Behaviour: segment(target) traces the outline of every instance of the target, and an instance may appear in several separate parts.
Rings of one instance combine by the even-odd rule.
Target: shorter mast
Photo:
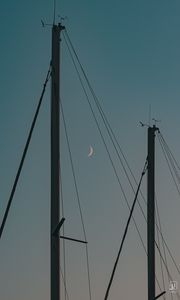
[[[148,164],[148,169],[147,190],[147,245],[148,271],[148,300],[154,300],[155,298],[155,133],[158,129],[155,125],[152,127],[148,127],[148,158],[147,156]]]

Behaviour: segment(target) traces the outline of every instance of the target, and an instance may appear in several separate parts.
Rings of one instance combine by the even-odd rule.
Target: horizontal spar
[[[60,236],[60,238],[68,240],[77,242],[87,244],[87,241],[85,241],[77,239],[71,238],[64,236]]]

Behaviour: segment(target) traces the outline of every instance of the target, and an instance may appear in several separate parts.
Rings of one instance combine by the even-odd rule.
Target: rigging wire
[[[69,296],[67,289],[66,283],[62,270],[60,266],[60,273],[63,280],[65,291],[65,296],[66,294],[65,298],[67,295],[67,299],[69,300],[70,299]]]
[[[160,217],[159,211],[159,207],[158,204],[157,197],[155,197],[156,205],[156,212],[157,220],[159,224],[160,232],[159,231],[156,226],[157,232],[157,234],[161,233],[161,239],[163,251],[164,256],[164,260],[167,267],[168,266],[167,261],[166,251],[164,239],[163,241],[162,236],[162,229]],[[168,279],[168,283],[170,282],[169,271],[167,274]],[[171,292],[171,299],[173,300],[173,296]],[[160,256],[161,261],[162,263],[162,260]],[[163,296],[166,297],[166,295]]]
[[[156,241],[155,240],[155,244],[161,258],[166,270],[167,274],[171,281],[173,281],[173,279],[171,275],[165,260],[163,257],[158,245]],[[176,294],[180,300],[180,297],[179,292],[176,292]]]
[[[0,240],[2,236],[2,235],[7,219],[8,215],[12,202],[16,189],[18,182],[26,156],[29,146],[33,132],[34,129],[36,124],[37,118],[39,114],[40,108],[42,103],[43,97],[45,93],[46,87],[51,75],[51,62],[46,76],[46,78],[43,87],[43,88],[38,104],[34,117],[32,122],[28,136],[23,152],[22,156],[17,173],[16,174],[14,182],[10,195],[8,202],[3,218],[0,229]]]
[[[172,171],[173,166],[172,165],[170,160],[168,160],[169,157],[167,152],[165,148],[162,140],[160,135],[158,135],[160,145],[164,155],[166,161],[170,172],[175,185],[178,193],[180,197],[180,191],[177,184],[175,177]]]
[[[67,128],[64,112],[62,104],[62,101],[60,101],[60,104],[62,116],[65,133],[68,149],[70,161],[72,171],[74,182],[76,194],[80,215],[83,231],[85,241],[87,242],[87,238],[86,234],[85,225],[83,217],[82,209],[80,199],[78,187],[77,182],[74,165],[73,161],[72,154],[70,146],[70,142],[69,140]],[[85,246],[86,252],[86,260],[87,266],[88,280],[89,296],[90,300],[91,300],[92,296],[91,288],[90,271],[89,259],[88,246],[86,242]]]
[[[81,64],[70,39],[68,34],[66,30],[65,31],[66,35],[73,52],[80,66],[82,72],[87,82],[89,88],[91,92],[96,103],[98,109],[100,113],[106,127],[107,130],[107,125],[108,123],[108,125],[113,137],[117,144],[123,157],[130,172],[136,183],[137,185],[137,182],[128,164],[127,160],[124,155],[120,146],[110,126],[104,113],[92,88],[90,84],[86,74]],[[96,123],[97,127],[99,131],[105,147],[106,149],[106,144],[104,143],[104,139],[101,133],[101,130],[97,121],[97,119],[93,110],[88,96],[86,91],[82,80],[78,69],[74,59],[72,53],[68,44],[65,36],[63,32],[64,39],[66,44],[72,60],[81,84],[84,91],[90,107],[92,113]],[[144,249],[147,255],[147,253],[143,241],[141,237],[140,232],[138,232],[139,236]],[[141,211],[147,223],[147,220],[139,201],[138,201]],[[141,195],[146,203],[144,196],[143,196],[141,192]],[[137,231],[138,231],[138,227],[135,224]],[[158,230],[159,230],[157,223],[156,225]],[[162,235],[161,233],[162,240],[163,239],[164,239]],[[168,252],[170,252],[169,248],[168,247]],[[114,143],[111,138],[112,143],[115,144]],[[165,244],[167,248],[167,244],[165,242]],[[108,152],[109,152],[107,148],[106,150]],[[115,170],[114,169],[116,175],[117,174]],[[111,157],[108,154],[109,158]],[[130,184],[131,186],[132,189],[132,184]],[[117,148],[115,148],[116,150],[117,152]],[[118,157],[120,158],[119,154]],[[134,222],[135,223],[135,220],[133,220]],[[109,130],[106,131],[110,132],[109,131]]]
[[[163,136],[161,132],[159,132],[162,139],[167,148],[169,153],[170,153],[172,158],[175,163],[177,168],[180,170],[180,166],[174,156],[168,145]]]
[[[169,162],[167,158],[166,152],[161,142],[162,142],[160,138],[159,140],[160,144],[162,150],[167,163],[168,167],[173,179],[173,180],[175,184],[175,179],[172,172]],[[180,270],[173,257],[173,256],[170,251],[165,240],[164,241],[169,254],[170,255],[173,262],[179,274],[180,274]],[[179,189],[177,189],[178,193],[179,195]],[[158,133],[158,137],[159,139],[159,135]]]
[[[65,291],[65,300],[66,300],[67,296],[66,289],[67,289],[67,285],[66,270],[66,247],[65,240],[64,238],[62,243],[63,247],[63,275]],[[60,168],[60,192],[61,198],[60,196],[62,208],[62,217],[63,219],[65,215],[64,212],[64,204],[63,189],[62,178],[61,165]],[[65,227],[64,222],[62,228],[63,236],[65,236]],[[61,159],[60,160],[61,162]]]
[[[165,281],[163,269],[163,265],[162,260],[160,255],[160,262],[161,272],[163,285],[163,289],[165,292]],[[161,248],[160,239],[159,233],[156,226],[157,239],[157,243],[160,250],[161,252]],[[155,197],[155,206],[156,210],[154,211],[157,211],[157,204],[158,206],[157,201],[157,197]],[[156,222],[158,222],[158,217],[156,213],[155,214]],[[166,295],[164,295],[163,298],[166,299]]]
[[[107,300],[109,295],[109,293],[112,283],[117,266],[124,243],[128,230],[130,222],[132,217],[136,202],[137,202],[137,198],[141,184],[143,177],[144,176],[147,169],[147,159],[146,161],[141,176],[137,190],[134,201],[133,202],[130,212],[129,216],[125,229],[123,236],[118,253],[113,269],[108,286],[104,299],[105,300]]]
[[[158,138],[159,142],[164,156],[169,169],[171,175],[177,190],[178,194],[180,195],[178,186],[176,180],[177,179],[178,183],[179,181],[179,177],[178,172],[176,168],[177,167],[179,168],[179,166],[168,145],[165,141],[165,140],[160,132],[159,131]],[[180,274],[180,270],[177,264],[176,263],[174,258],[171,253],[170,253],[168,248],[166,247],[167,248],[171,258],[179,274]],[[164,254],[167,265],[167,261],[165,251]],[[171,279],[168,273],[168,277],[169,283]],[[171,299],[173,299],[173,295],[171,292]],[[178,296],[179,298],[179,293]],[[174,174],[173,173],[174,170]],[[175,174],[175,176],[173,175]],[[176,167],[175,166],[176,164]],[[175,178],[176,176],[176,179]]]
[[[180,177],[178,171],[179,169],[180,171],[179,166],[167,144],[164,139],[162,135],[161,136],[162,143],[168,158],[171,166],[174,172],[174,174],[178,183],[179,186],[180,184]],[[179,192],[179,189],[178,190]]]

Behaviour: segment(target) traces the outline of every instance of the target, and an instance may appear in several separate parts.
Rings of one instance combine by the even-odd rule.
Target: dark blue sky
[[[148,112],[151,104],[151,116],[161,120],[160,127],[177,158],[180,154],[179,131],[180,89],[180,1],[171,0],[145,1],[141,0],[99,1],[57,1],[56,19],[58,23],[58,15],[66,16],[65,25],[96,93],[99,98],[133,170],[138,180],[146,155],[146,129],[139,127],[139,121],[148,122]],[[2,218],[30,125],[44,81],[51,55],[51,27],[42,28],[41,19],[48,23],[52,23],[53,13],[53,1],[27,1],[3,1],[0,5],[1,69],[0,76],[0,183],[0,218]],[[64,40],[62,40],[62,82],[62,98],[66,115],[79,188],[89,243],[90,265],[92,280],[92,299],[103,299],[108,280],[128,215],[128,211],[92,117],[68,55]],[[49,173],[50,167],[50,85],[49,85],[29,150],[0,246],[0,299],[7,300],[12,299],[16,300],[49,299],[49,267],[50,181]],[[147,293],[146,272],[146,257],[132,223],[111,293],[111,299],[144,299]],[[165,235],[172,249],[178,264],[180,258],[179,254],[178,223],[180,205],[176,192],[171,183],[158,148],[157,193]],[[76,245],[67,244],[67,282],[70,299],[88,299],[84,249]],[[67,234],[82,238],[82,232],[69,163],[66,144],[62,140],[62,167],[64,187],[65,208],[67,221]],[[135,215],[141,232],[146,242],[146,225],[137,207]],[[118,171],[130,202],[134,201],[133,196],[121,170],[118,166]],[[90,160],[87,156],[91,144],[95,150]],[[174,279],[179,280],[170,263]],[[146,179],[142,190],[146,190]]]

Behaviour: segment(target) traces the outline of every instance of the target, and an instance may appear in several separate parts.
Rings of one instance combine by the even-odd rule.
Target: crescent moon
[[[88,157],[91,157],[93,155],[94,151],[92,146],[90,146],[89,153],[88,152]]]

